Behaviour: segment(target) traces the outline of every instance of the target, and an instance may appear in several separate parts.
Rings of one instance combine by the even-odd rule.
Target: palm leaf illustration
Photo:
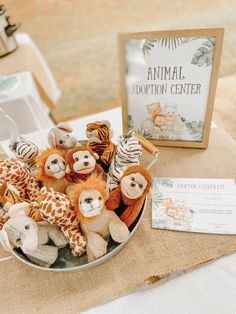
[[[206,42],[203,43],[201,47],[198,48],[191,61],[191,63],[199,67],[208,66],[212,65],[213,59],[214,50],[215,42],[215,37],[208,37]]]
[[[157,39],[149,40],[150,39],[146,40],[145,40],[143,44],[142,51],[143,49],[143,54],[146,55],[146,54],[150,55],[150,50],[154,47],[154,43],[158,42],[157,41]]]
[[[154,46],[154,44],[157,44],[163,47],[173,50],[177,49],[179,46],[187,43],[190,41],[197,39],[198,37],[171,37],[167,38],[163,38],[151,39],[153,40],[148,39],[144,41],[142,49],[145,56],[146,54],[150,55],[150,52]]]

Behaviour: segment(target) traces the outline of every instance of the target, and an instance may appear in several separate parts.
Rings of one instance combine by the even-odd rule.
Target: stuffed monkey
[[[106,175],[103,169],[100,165],[96,163],[97,158],[98,160],[98,155],[91,150],[90,148],[82,146],[80,146],[69,150],[66,155],[67,169],[66,169],[68,181],[69,180],[72,182],[77,183],[81,181],[85,181],[88,177],[94,173],[97,174],[101,174],[104,180],[105,178],[106,180]]]
[[[147,193],[149,192],[152,182],[151,176],[148,170],[144,167],[140,165],[132,166],[127,169],[122,176],[121,181],[118,187],[110,193],[110,195],[106,203],[106,208],[110,210],[115,210],[118,215],[123,222],[129,227],[133,225],[137,218],[140,212]]]

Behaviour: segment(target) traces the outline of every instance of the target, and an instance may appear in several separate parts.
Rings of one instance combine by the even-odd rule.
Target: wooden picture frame
[[[152,97],[162,97],[165,101],[169,96],[172,100],[175,95],[170,94],[158,96],[158,84],[140,85],[135,83],[144,82],[144,73],[148,79],[155,79],[155,73],[160,83],[161,72],[163,67],[163,73],[167,74],[171,73],[171,66],[168,67],[168,59],[166,66],[158,66],[154,61],[156,62],[156,55],[160,56],[159,60],[164,64],[166,54],[172,64],[172,57],[174,63],[179,59],[187,63],[182,66],[173,66],[173,81],[192,79],[191,74],[193,71],[193,78],[196,78],[196,84],[184,83],[175,89],[183,90],[185,94],[175,96],[180,100],[191,104],[188,108],[186,103],[173,106],[188,111],[188,117],[192,114],[199,114],[196,107],[192,103],[196,99],[200,99],[202,120],[188,122],[184,121],[185,118],[176,113],[167,114],[165,109],[174,105],[165,104],[163,109],[159,102],[155,104],[157,113],[151,113],[146,120],[149,125],[153,124],[148,130],[148,136],[145,136],[145,127],[140,129],[141,135],[149,139],[154,145],[165,146],[203,148],[207,148],[208,144],[216,88],[221,55],[224,32],[224,28],[216,28],[212,29],[190,29],[135,33],[120,34],[119,41],[121,71],[120,76],[120,82],[122,109],[123,129],[125,133],[130,129],[139,130],[133,123],[133,117],[129,115],[129,110],[133,110],[134,115],[137,109],[137,119],[144,115],[143,106],[153,105],[151,101]],[[183,138],[171,137],[170,133],[175,131],[174,124],[167,120],[172,118],[179,121],[180,128],[182,128]],[[156,89],[155,95],[151,94],[146,98],[142,94],[140,98],[138,93],[140,86],[145,87],[139,90],[150,91],[149,85]],[[171,82],[167,80],[166,85],[161,85],[163,92],[169,90],[169,86],[175,86]],[[141,60],[138,64],[139,67],[143,67],[143,73],[135,64],[136,57]],[[190,52],[195,51],[191,58],[187,55],[183,58],[184,53]],[[133,124],[128,129],[128,115]],[[186,94],[186,90],[198,93],[197,96],[193,94]],[[186,66],[187,76],[183,75]],[[177,50],[178,57],[173,57]],[[130,76],[129,71],[136,73]],[[139,106],[136,109],[136,105],[135,98]],[[163,124],[158,124],[160,119]],[[175,68],[179,68],[179,74]],[[151,134],[150,129],[155,131]],[[147,60],[151,60],[150,65]],[[195,86],[191,90],[191,85]],[[137,51],[138,56],[134,55]],[[166,126],[163,122],[167,121]],[[195,46],[200,43],[201,46]],[[161,134],[167,134],[162,137]]]

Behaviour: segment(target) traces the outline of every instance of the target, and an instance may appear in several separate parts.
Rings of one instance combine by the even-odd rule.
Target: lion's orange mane
[[[43,182],[48,181],[54,181],[55,179],[54,177],[48,176],[45,172],[44,168],[47,158],[52,154],[58,154],[64,158],[65,160],[65,155],[63,151],[58,149],[48,148],[47,148],[39,154],[36,161],[37,165],[38,172],[37,175],[37,180],[39,180]]]
[[[93,218],[88,218],[84,217],[80,211],[78,200],[82,191],[89,190],[95,190],[99,191],[103,198],[105,204],[106,196],[106,185],[104,180],[103,180],[101,175],[93,174],[85,181],[77,184],[76,184],[71,187],[70,197],[77,215],[77,218],[79,222],[87,220]]]

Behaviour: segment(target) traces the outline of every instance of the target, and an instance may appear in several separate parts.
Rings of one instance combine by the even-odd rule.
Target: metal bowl
[[[16,249],[12,250],[12,254],[19,260],[24,263],[32,267],[42,270],[46,271],[59,272],[73,272],[77,271],[86,270],[97,266],[105,262],[117,254],[127,243],[132,237],[136,231],[139,225],[144,213],[146,207],[147,197],[146,197],[142,206],[141,212],[136,223],[131,230],[129,238],[124,242],[120,244],[116,243],[110,237],[108,244],[108,249],[107,254],[103,256],[98,259],[88,263],[87,260],[87,255],[85,252],[82,256],[78,257],[73,256],[70,249],[68,244],[65,248],[60,249],[58,257],[56,261],[50,268],[39,266],[30,261],[24,253],[20,249]]]

